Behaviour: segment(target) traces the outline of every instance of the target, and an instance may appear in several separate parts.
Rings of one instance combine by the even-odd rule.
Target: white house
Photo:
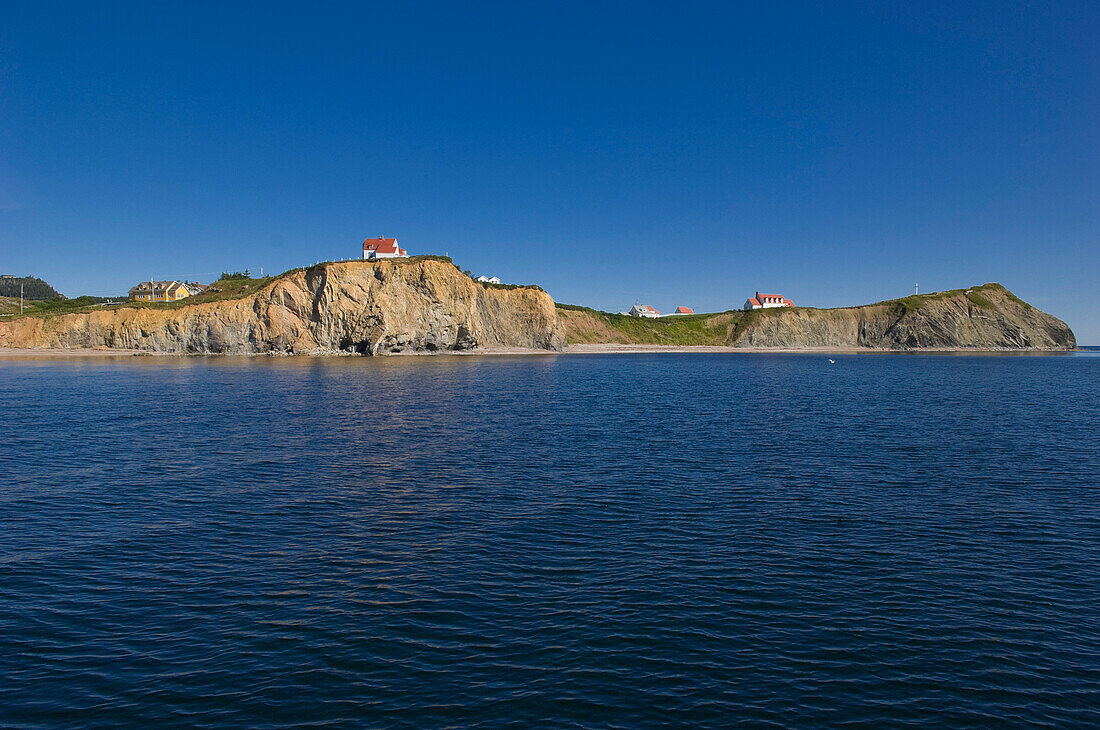
[[[651,305],[645,305],[635,304],[631,309],[628,314],[633,317],[656,318],[660,316],[657,310],[655,310]]]
[[[380,237],[376,239],[366,239],[363,243],[363,260],[370,260],[392,258],[408,257],[407,251],[398,247],[395,238],[388,238]]]
[[[475,278],[476,281],[484,283],[501,284],[501,280],[497,277],[487,277],[482,275]]]
[[[663,316],[668,316],[687,315],[694,314],[694,311],[690,308],[682,306],[678,306],[674,312]]]
[[[743,309],[748,310],[785,307],[793,307],[794,305],[792,301],[780,295],[770,294],[763,294],[756,292],[754,297],[746,300]]]

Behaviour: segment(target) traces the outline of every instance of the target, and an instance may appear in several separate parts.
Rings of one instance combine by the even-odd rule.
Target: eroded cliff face
[[[1076,347],[1074,335],[1064,322],[1025,303],[996,283],[969,290],[930,295],[860,307],[824,310],[798,308],[762,311],[751,313],[737,330],[732,342],[733,346],[789,348],[829,347],[862,347],[893,350],[940,349],[1020,350],[1070,350]]]
[[[1075,336],[1064,322],[1023,302],[999,284],[988,284],[970,289],[934,293],[858,307],[833,309],[787,308],[643,319],[574,307],[559,308],[570,343],[597,344],[649,344],[669,346],[711,346],[760,349],[861,348],[885,350],[1068,350],[1076,348]]]
[[[257,293],[241,299],[190,304],[176,309],[122,308],[64,315],[23,317],[0,323],[0,346],[30,348],[104,347],[146,350],[158,352],[250,354],[254,353],[327,354],[342,352],[382,354],[410,351],[448,351],[487,347],[512,347],[561,350],[566,340],[551,297],[539,289],[488,288],[469,279],[449,262],[433,260],[325,263],[280,277]]]

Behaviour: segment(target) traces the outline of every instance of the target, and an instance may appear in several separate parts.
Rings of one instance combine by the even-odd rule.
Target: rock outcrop
[[[288,272],[254,294],[241,299],[188,303],[177,308],[131,307],[47,316],[28,316],[0,322],[0,346],[27,348],[119,348],[184,353],[382,354],[411,351],[451,351],[487,347],[509,347],[560,350],[565,342],[564,331],[550,296],[538,288],[487,287],[468,278],[452,264],[444,260],[414,259],[320,264],[307,269]]]
[[[640,319],[578,307],[558,307],[570,343],[601,344],[639,344],[790,349],[829,348],[861,348],[887,350],[1073,350],[1076,346],[1074,335],[1066,323],[1023,302],[999,284],[988,284],[970,289],[940,292],[852,308],[822,309],[799,307],[670,317],[655,319]]]
[[[113,348],[182,353],[297,354],[440,352],[497,347],[560,350],[569,342],[718,346],[777,349],[858,348],[893,350],[1074,350],[1075,337],[1066,323],[1023,302],[999,284],[917,296],[858,307],[834,309],[786,308],[643,320],[580,308],[558,308],[542,289],[500,287],[475,283],[445,259],[417,259],[328,263],[284,274],[254,293],[237,299],[187,302],[167,307],[123,307],[66,314],[34,314],[0,321],[0,347],[35,348]]]
[[[931,294],[858,307],[823,310],[803,308],[760,310],[750,313],[737,326],[731,343],[735,346],[776,348],[857,347],[893,350],[943,349],[948,350],[1072,350],[1077,346],[1073,333],[1064,322],[1025,303],[999,284],[987,284],[981,287]]]

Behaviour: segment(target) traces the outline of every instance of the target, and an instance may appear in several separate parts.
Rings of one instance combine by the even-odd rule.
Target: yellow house
[[[130,300],[160,302],[174,301],[185,298],[191,295],[190,289],[186,283],[175,281],[145,281],[129,290]]]

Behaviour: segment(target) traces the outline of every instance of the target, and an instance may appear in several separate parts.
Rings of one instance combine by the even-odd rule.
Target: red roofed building
[[[794,306],[793,302],[780,295],[772,294],[763,294],[756,292],[754,297],[747,299],[742,309],[749,310],[769,308],[790,307]]]
[[[363,243],[363,260],[369,260],[391,258],[408,257],[407,251],[398,247],[395,238],[388,238],[380,237],[376,239],[366,239]]]
[[[678,306],[672,314],[675,315],[685,315],[694,314],[693,309],[682,306]]]
[[[649,318],[656,318],[660,316],[656,309],[649,305],[645,305],[635,304],[629,312],[629,316]]]

